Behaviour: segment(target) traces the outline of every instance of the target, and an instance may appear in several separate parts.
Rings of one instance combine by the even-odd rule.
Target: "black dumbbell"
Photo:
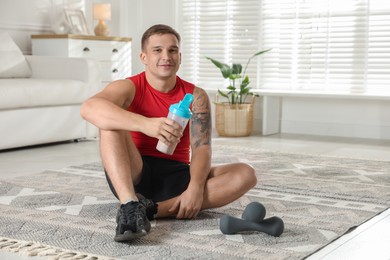
[[[264,219],[266,211],[264,206],[257,202],[251,202],[245,209],[242,215],[242,219],[241,219],[226,215],[223,215],[220,220],[220,229],[223,234],[234,234],[245,231],[256,231],[263,232],[276,237],[280,236],[284,230],[284,223],[282,219],[278,217],[273,217],[266,219]]]
[[[242,219],[247,220],[254,222],[260,222],[265,219],[266,214],[266,210],[264,206],[261,203],[257,202],[250,202],[246,207],[242,215]]]

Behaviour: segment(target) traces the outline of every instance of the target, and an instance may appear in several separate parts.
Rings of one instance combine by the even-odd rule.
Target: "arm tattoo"
[[[211,144],[211,115],[209,98],[203,89],[200,89],[196,87],[194,91],[194,100],[193,104],[192,109],[193,114],[191,120],[191,143],[193,144],[194,148],[198,148],[202,145],[207,145]]]

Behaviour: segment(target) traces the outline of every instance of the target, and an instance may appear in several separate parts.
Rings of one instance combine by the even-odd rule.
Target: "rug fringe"
[[[0,251],[5,251],[13,253],[17,253],[28,256],[46,256],[50,257],[55,260],[65,259],[84,260],[113,260],[113,258],[109,258],[101,256],[88,254],[83,253],[75,251],[71,251],[43,244],[39,242],[25,241],[18,240],[2,237],[0,237]]]

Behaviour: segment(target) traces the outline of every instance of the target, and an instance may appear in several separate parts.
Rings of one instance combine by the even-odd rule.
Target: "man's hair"
[[[161,24],[157,24],[155,25],[154,25],[145,31],[142,37],[141,42],[141,49],[144,50],[146,43],[151,36],[157,34],[173,34],[177,39],[180,45],[181,38],[178,32],[174,30],[174,29],[167,25]]]

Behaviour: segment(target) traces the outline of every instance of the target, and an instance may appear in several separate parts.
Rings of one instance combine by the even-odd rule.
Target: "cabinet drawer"
[[[122,64],[119,62],[100,62],[101,66],[101,73],[102,81],[107,82],[114,81],[112,80],[124,79],[130,76],[131,72],[131,66],[130,61],[127,66],[126,64]]]
[[[77,41],[73,43],[68,47],[72,48],[70,50],[70,56],[73,56],[87,58],[92,58],[104,61],[114,61],[118,60],[122,57],[131,55],[130,50],[130,43],[122,42],[97,41],[81,40],[83,41]]]
[[[100,72],[102,79],[102,87],[115,80],[120,79],[124,79],[131,76],[131,38],[113,37],[105,37],[105,40],[101,37],[70,35],[37,35],[32,38],[32,51],[34,55],[44,55],[85,58],[92,59],[99,61],[100,65]]]

